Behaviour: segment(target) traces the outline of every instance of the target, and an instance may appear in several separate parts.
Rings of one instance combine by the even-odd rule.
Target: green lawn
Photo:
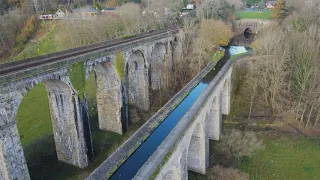
[[[303,137],[298,137],[294,135],[290,136],[286,135],[282,135],[281,137],[275,138],[264,138],[265,149],[259,152],[251,158],[242,160],[240,164],[240,169],[250,174],[250,179],[263,179],[270,180],[268,179],[287,180],[287,179],[294,180],[320,180],[320,149],[319,140],[316,142],[310,140]]]
[[[240,11],[236,13],[236,17],[240,19],[246,19],[244,18],[255,19],[264,19],[271,20],[272,18],[272,11],[258,12],[250,12],[244,11]]]
[[[22,144],[25,145],[30,143],[35,140],[39,138],[47,135],[51,135],[53,131],[52,128],[51,118],[47,94],[44,84],[40,83],[27,93],[23,99],[19,107],[17,115],[17,124]]]

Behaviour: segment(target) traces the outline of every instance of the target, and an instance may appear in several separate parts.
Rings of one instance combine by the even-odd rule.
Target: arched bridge
[[[247,30],[251,31],[252,33],[256,33],[260,31],[263,28],[271,24],[276,23],[276,22],[271,20],[255,19],[240,19],[242,20],[237,20],[233,22],[233,31],[237,33],[235,34],[242,34]]]
[[[177,29],[171,29],[146,33],[127,39],[115,40],[60,52],[10,63],[0,65],[0,179],[30,179],[16,123],[16,117],[19,106],[26,93],[40,82],[44,83],[48,94],[55,143],[58,160],[82,168],[87,167],[93,155],[90,127],[88,116],[88,108],[85,95],[82,88],[74,79],[86,80],[93,70],[96,76],[98,116],[100,129],[106,130],[121,134],[128,127],[128,103],[145,110],[150,108],[149,97],[149,88],[156,91],[165,85],[164,79],[172,74],[172,64],[176,55],[176,51],[179,47]],[[115,63],[121,64],[116,69]]]
[[[143,34],[133,38],[107,42],[7,64],[0,65],[0,179],[30,179],[16,123],[16,116],[18,108],[25,94],[38,83],[43,82],[48,93],[51,116],[58,160],[82,168],[87,167],[93,155],[91,135],[86,96],[74,79],[81,78],[85,81],[91,72],[95,73],[97,88],[97,99],[99,128],[121,134],[125,131],[128,125],[128,103],[144,110],[148,110],[150,106],[149,90],[157,90],[166,85],[165,80],[173,74],[173,63],[177,58],[177,52],[181,47],[177,30],[165,30]],[[222,114],[228,114],[230,110],[232,59],[222,63],[221,68],[213,72],[214,65],[212,62],[177,94],[96,169],[87,179],[117,179],[121,176],[125,179],[187,179],[187,171],[191,170],[205,175],[209,159],[209,140],[219,140],[222,127]],[[176,109],[185,110],[184,114],[175,114]],[[149,151],[140,150],[145,146]],[[191,93],[199,93],[196,97]],[[169,123],[170,129],[165,125]],[[156,131],[162,135],[157,136]],[[139,163],[134,165],[130,162]]]

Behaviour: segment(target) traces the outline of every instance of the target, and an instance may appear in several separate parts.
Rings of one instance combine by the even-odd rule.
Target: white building
[[[60,9],[58,9],[59,10],[55,13],[57,16],[57,18],[61,19],[59,18],[64,18],[65,17],[65,13]]]

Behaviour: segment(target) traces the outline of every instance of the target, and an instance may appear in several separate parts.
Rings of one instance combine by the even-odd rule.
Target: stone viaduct
[[[176,50],[179,48],[177,30],[164,30],[155,32],[150,32],[128,39],[117,40],[74,49],[12,63],[0,65],[0,180],[7,179],[30,179],[16,123],[16,115],[20,104],[26,93],[40,82],[44,83],[48,94],[56,149],[58,160],[82,168],[87,167],[93,155],[91,135],[86,98],[83,85],[74,79],[86,80],[91,72],[95,73],[97,88],[97,100],[99,125],[101,129],[121,134],[125,131],[128,125],[128,118],[127,105],[131,104],[144,110],[148,110],[150,105],[149,100],[149,89],[157,90],[164,85],[163,78],[171,74]],[[114,65],[120,63],[120,68]],[[215,132],[211,136],[216,137]],[[123,70],[124,76],[120,75]],[[221,101],[216,99],[217,103]]]

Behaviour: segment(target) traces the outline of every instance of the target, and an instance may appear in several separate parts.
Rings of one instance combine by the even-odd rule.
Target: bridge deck
[[[71,49],[40,56],[29,58],[23,60],[10,62],[4,64],[0,64],[0,84],[6,82],[13,80],[20,77],[22,75],[29,73],[34,68],[47,65],[51,66],[55,66],[57,64],[71,64],[65,62],[69,57],[74,59],[81,56],[84,56],[89,53],[92,53],[107,49],[119,48],[119,46],[124,45],[128,43],[133,43],[136,41],[141,41],[141,40],[155,37],[168,34],[169,33],[176,33],[180,30],[177,28],[172,28],[168,29],[156,31],[152,31],[145,33],[140,34],[136,36],[126,39],[117,39],[103,42],[81,47]],[[45,69],[51,69],[46,67]]]

